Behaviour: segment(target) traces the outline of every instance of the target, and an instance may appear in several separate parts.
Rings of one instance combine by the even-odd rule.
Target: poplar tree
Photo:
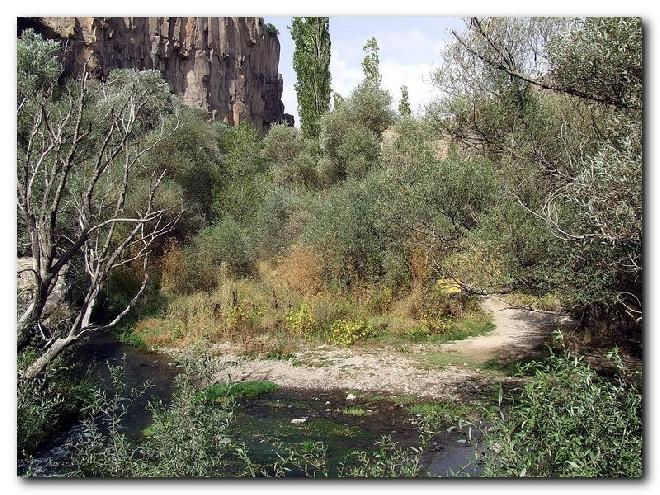
[[[369,83],[372,83],[377,86],[381,84],[381,75],[379,69],[379,54],[378,56],[379,49],[377,41],[375,37],[371,37],[366,43],[363,48],[365,55],[362,64],[363,72],[365,76],[365,80]]]
[[[307,137],[317,137],[319,133],[319,118],[329,110],[331,91],[330,59],[331,51],[331,46],[328,17],[294,17],[290,31],[295,44],[293,59],[293,66],[297,76],[297,81],[295,85],[302,132]]]
[[[411,114],[411,109],[409,101],[409,95],[407,86],[404,84],[401,88],[401,96],[398,108],[400,116],[405,117],[409,117]]]

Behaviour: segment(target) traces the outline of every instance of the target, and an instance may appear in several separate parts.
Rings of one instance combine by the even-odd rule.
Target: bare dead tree
[[[24,372],[25,378],[33,378],[41,374],[52,360],[68,346],[90,332],[111,328],[130,312],[144,292],[148,282],[147,263],[155,241],[173,229],[181,214],[169,212],[156,206],[156,195],[163,179],[163,173],[148,173],[142,166],[141,158],[165,136],[164,124],[150,141],[134,139],[143,109],[151,96],[137,84],[122,85],[119,97],[115,96],[99,115],[101,132],[84,123],[86,114],[95,101],[107,99],[104,86],[91,84],[86,71],[77,80],[75,90],[68,91],[60,100],[59,105],[52,105],[49,93],[35,98],[29,114],[25,103],[18,104],[18,117],[30,119],[27,141],[19,155],[18,168],[18,206],[28,231],[33,262],[30,270],[34,278],[33,290],[29,302],[18,318],[18,349],[24,348],[37,335],[42,341],[43,354]],[[63,271],[73,258],[82,255],[88,280],[81,303],[64,329],[48,329],[44,308]],[[142,284],[126,307],[106,323],[96,324],[91,320],[101,292],[113,270],[126,265],[141,267],[143,274]],[[148,191],[141,205],[127,205],[127,198],[139,178],[148,183]]]

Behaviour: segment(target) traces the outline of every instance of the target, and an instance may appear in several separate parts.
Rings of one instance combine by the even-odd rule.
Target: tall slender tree
[[[331,51],[331,46],[328,17],[294,17],[290,29],[295,45],[293,60],[293,66],[297,76],[297,81],[295,85],[302,131],[306,137],[317,137],[319,133],[319,120],[322,115],[329,110],[331,91],[330,59]]]
[[[381,82],[381,75],[379,69],[379,47],[375,37],[371,37],[367,41],[363,48],[365,55],[362,64],[363,72],[365,76],[365,80],[378,86]]]
[[[398,108],[401,117],[409,117],[411,114],[411,109],[409,99],[408,87],[404,84],[401,88],[401,96]]]

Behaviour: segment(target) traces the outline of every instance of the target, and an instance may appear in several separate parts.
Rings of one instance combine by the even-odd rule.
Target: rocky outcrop
[[[30,26],[46,37],[67,42],[66,69],[67,73],[76,73],[86,64],[96,77],[105,78],[110,70],[117,68],[156,69],[160,71],[174,93],[182,97],[185,102],[208,111],[215,119],[231,124],[238,124],[246,121],[263,128],[284,119],[284,108],[281,100],[283,84],[278,68],[280,44],[276,34],[266,27],[262,18],[218,17],[68,17],[19,18],[19,32]]]

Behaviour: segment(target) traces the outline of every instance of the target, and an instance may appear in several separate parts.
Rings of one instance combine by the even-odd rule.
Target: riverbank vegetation
[[[344,348],[435,344],[485,334],[493,329],[492,318],[478,302],[485,293],[506,293],[512,305],[545,311],[565,310],[582,323],[578,333],[594,335],[640,356],[642,317],[642,29],[640,19],[549,19],[471,18],[445,50],[432,82],[443,95],[421,114],[393,110],[392,96],[380,86],[377,40],[365,45],[364,81],[328,109],[330,79],[324,82],[324,103],[306,114],[307,132],[278,123],[263,135],[249,125],[228,126],[182,104],[155,71],[115,70],[102,82],[82,75],[63,79],[60,46],[27,30],[18,41],[18,257],[32,259],[26,275],[34,279],[27,297],[18,298],[19,405],[20,455],[30,457],[63,407],[90,410],[86,439],[76,447],[74,474],[81,476],[179,476],[327,474],[323,445],[315,442],[281,450],[269,466],[256,464],[231,429],[234,402],[277,387],[203,383],[199,366],[179,376],[172,404],[155,406],[148,437],[138,446],[120,430],[120,395],[88,397],[71,389],[62,394],[53,373],[59,358],[84,337],[114,330],[124,342],[145,347],[186,349],[228,343],[242,355],[273,359],[321,344]],[[641,377],[620,367],[615,378],[600,376],[574,356],[559,356],[528,369],[525,385],[489,420],[484,476],[641,476]],[[407,448],[382,438],[375,451],[358,453],[341,473],[351,476],[417,476],[429,432],[421,429],[419,446]],[[59,280],[65,282],[65,310],[52,310]],[[321,38],[328,57],[330,45],[326,19]]]

